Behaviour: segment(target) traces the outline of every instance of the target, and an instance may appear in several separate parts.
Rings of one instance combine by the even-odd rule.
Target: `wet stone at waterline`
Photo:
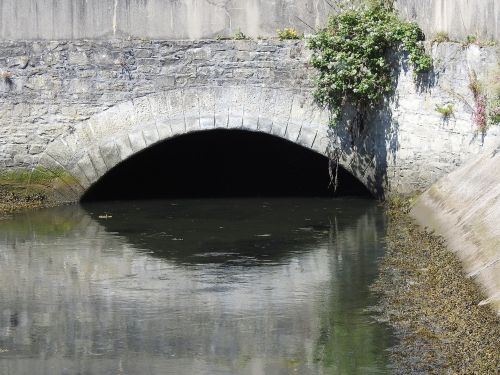
[[[386,327],[373,321],[365,310],[374,302],[368,288],[377,273],[377,260],[383,253],[384,216],[374,201],[360,199],[248,199],[136,201],[88,204],[82,207],[70,206],[17,215],[0,223],[0,374],[289,374],[390,373],[386,349],[392,345],[392,337]]]

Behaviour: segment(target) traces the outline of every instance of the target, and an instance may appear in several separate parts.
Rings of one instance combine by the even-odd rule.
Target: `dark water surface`
[[[116,202],[64,207],[17,215],[10,219],[0,221],[0,374],[388,374],[388,349],[393,343],[388,330],[371,319],[365,309],[376,302],[367,288],[377,274],[377,259],[383,255],[384,216],[374,201],[360,199],[300,199],[197,200]]]

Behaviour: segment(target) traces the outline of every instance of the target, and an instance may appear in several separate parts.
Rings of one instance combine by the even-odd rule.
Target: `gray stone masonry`
[[[269,133],[302,145],[325,155],[330,141],[342,147],[341,164],[377,195],[400,193],[407,194],[423,190],[437,179],[482,150],[500,136],[499,127],[492,127],[484,135],[478,132],[471,120],[474,103],[469,87],[469,72],[475,71],[482,80],[498,63],[497,49],[472,46],[465,48],[458,44],[446,43],[432,46],[434,73],[420,77],[422,82],[417,85],[402,56],[394,57],[396,91],[370,119],[363,137],[352,140],[346,129],[353,123],[349,120],[334,130],[328,128],[329,114],[315,104],[312,98],[314,71],[307,63],[310,54],[303,41],[250,40],[236,41],[232,40],[166,41],[117,40],[112,41],[0,42],[0,170],[37,167],[63,168],[75,177],[76,182],[60,181],[67,191],[60,194],[59,200],[75,200],[106,171],[135,152],[175,135],[215,128],[241,128]],[[435,107],[453,104],[453,115],[447,120],[435,111]]]

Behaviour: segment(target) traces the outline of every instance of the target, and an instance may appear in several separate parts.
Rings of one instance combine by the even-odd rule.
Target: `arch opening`
[[[279,137],[263,133],[244,130],[225,130],[218,129],[184,134],[158,143],[128,158],[110,170],[88,189],[81,199],[82,202],[110,200],[191,198],[260,197],[293,197],[372,196],[365,186],[343,168],[339,167],[338,177],[339,185],[336,193],[331,186],[328,170],[328,159],[314,151]]]

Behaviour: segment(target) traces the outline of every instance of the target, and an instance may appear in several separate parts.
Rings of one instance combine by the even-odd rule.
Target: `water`
[[[107,203],[42,210],[0,221],[0,374],[364,374],[389,374],[387,348],[393,344],[390,332],[370,318],[365,309],[376,302],[367,288],[377,273],[377,259],[383,255],[384,216],[371,200],[341,199],[271,199],[224,200],[220,199]]]

